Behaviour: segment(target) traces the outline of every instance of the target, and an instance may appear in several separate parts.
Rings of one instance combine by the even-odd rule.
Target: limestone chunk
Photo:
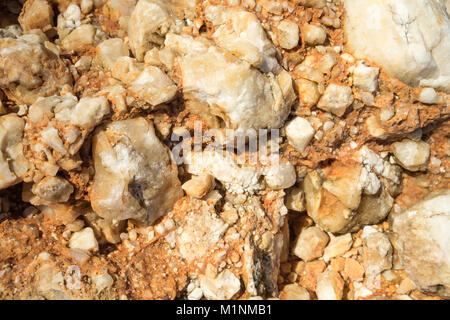
[[[378,82],[379,68],[366,66],[363,62],[359,62],[354,69],[353,74],[353,85],[362,90],[372,92],[376,91],[378,86]]]
[[[421,141],[417,141],[405,139],[400,142],[395,142],[392,146],[392,150],[399,164],[404,168],[410,171],[415,171],[426,170],[427,166],[430,156],[430,147],[428,143]]]
[[[292,49],[298,45],[299,39],[299,29],[298,25],[294,22],[289,20],[282,20],[277,27],[277,40],[280,46],[285,49]]]
[[[131,50],[138,61],[143,61],[145,53],[152,48],[156,46],[159,47],[164,43],[164,37],[168,32],[178,30],[182,24],[173,11],[171,3],[169,1],[157,0],[139,0],[136,5],[131,15],[128,25],[128,33],[130,46]]]
[[[73,186],[66,180],[60,177],[53,177],[49,176],[51,177],[46,177],[33,186],[32,192],[41,198],[47,201],[60,203],[61,202],[67,202],[70,196],[74,190]]]
[[[239,279],[230,270],[225,270],[219,274],[216,278],[212,279],[206,276],[202,275],[199,276],[200,286],[202,290],[205,297],[209,300],[230,300],[239,292],[241,287],[241,283]]]
[[[306,262],[311,261],[322,256],[325,248],[329,240],[328,235],[319,228],[314,226],[315,227],[310,227],[301,231],[294,244],[293,253],[298,257]]]
[[[439,102],[439,97],[435,90],[432,88],[423,88],[420,93],[419,97],[419,101],[426,104],[434,104]]]
[[[311,24],[307,24],[301,27],[303,41],[308,45],[311,46],[321,45],[325,43],[327,36],[327,35],[324,29],[320,26],[315,25]]]
[[[289,142],[298,152],[302,153],[313,137],[315,133],[315,130],[307,120],[301,117],[296,117],[287,124],[285,128],[287,137]]]
[[[21,181],[28,169],[28,162],[23,153],[23,146],[22,141],[24,126],[25,124],[23,120],[14,114],[8,114],[0,117],[0,189],[3,189],[13,185]]]
[[[74,30],[69,34],[62,40],[61,45],[62,49],[68,51],[74,51],[78,52],[83,50],[94,44],[95,32],[95,27],[89,24],[84,24]]]
[[[94,181],[90,195],[92,207],[97,214],[106,219],[124,220],[130,218],[151,223],[171,210],[174,204],[182,195],[182,190],[177,175],[177,168],[172,165],[168,152],[162,143],[157,138],[152,124],[143,118],[137,118],[128,120],[112,122],[96,133],[93,138],[93,155],[95,170]]]
[[[205,196],[214,186],[214,179],[212,176],[208,175],[202,175],[194,177],[193,177],[182,185],[183,190],[189,195],[196,198],[201,198]]]
[[[450,90],[450,67],[447,54],[450,48],[450,20],[442,1],[408,0],[391,0],[387,1],[371,0],[363,3],[358,1],[346,0],[344,3],[346,15],[346,22],[344,26],[347,49],[358,58],[366,58],[379,64],[391,76],[395,77],[412,86],[428,86],[448,91]],[[424,34],[431,35],[423,38]]]
[[[112,69],[116,60],[123,56],[129,56],[129,51],[127,46],[123,43],[122,39],[118,38],[113,38],[105,40],[97,46],[96,51],[97,56],[104,68],[108,69]]]
[[[448,231],[450,223],[450,193],[449,189],[442,189],[431,193],[412,207],[400,213],[393,216],[392,222],[392,230],[396,233],[397,239],[395,242],[399,253],[400,260],[406,271],[409,277],[419,289],[425,292],[435,293],[447,298],[450,298],[450,239]]]
[[[32,43],[17,39],[5,38],[0,39],[0,88],[4,90],[7,96],[18,104],[25,104],[29,105],[34,103],[38,97],[44,97],[59,93],[65,88],[71,88],[72,82],[71,76],[66,66],[60,58],[40,44]]]
[[[70,239],[69,243],[69,247],[72,249],[78,249],[86,251],[94,251],[92,252],[98,251],[99,247],[98,248],[98,243],[95,237],[94,233],[92,229],[88,227],[89,228],[84,228],[83,230],[73,233]]]
[[[333,271],[325,271],[324,273],[320,274],[317,278],[316,293],[319,300],[341,300],[343,295],[344,281],[338,273]]]
[[[353,100],[353,96],[351,88],[346,86],[339,85],[333,84],[328,85],[318,103],[317,107],[323,110],[328,111],[340,117],[344,114],[348,107],[352,104]]]
[[[286,77],[291,78],[286,72],[282,72],[277,78],[265,75],[253,68],[247,63],[237,58],[230,53],[213,45],[205,39],[200,37],[194,39],[189,36],[181,36],[170,34],[166,38],[166,46],[176,51],[179,56],[178,60],[182,75],[182,84],[184,96],[190,100],[200,101],[208,107],[202,112],[214,115],[222,119],[226,127],[241,130],[267,128],[278,128],[282,125],[290,111],[293,93],[292,81],[286,81]]]
[[[213,39],[218,47],[225,49],[265,73],[269,72],[278,73],[280,67],[276,58],[276,50],[272,43],[268,38],[256,15],[252,13],[239,8],[229,8],[222,6],[208,6],[205,11],[206,19],[210,20],[217,28],[213,35]]]
[[[52,28],[54,15],[51,5],[45,0],[27,0],[22,9],[21,13],[19,17],[19,22],[21,26],[24,31],[28,31],[34,29],[40,29],[45,32],[50,30]]]

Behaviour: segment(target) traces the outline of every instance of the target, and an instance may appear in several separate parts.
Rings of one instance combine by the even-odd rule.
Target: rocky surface
[[[449,51],[450,24],[445,1],[431,0],[288,0],[204,0],[64,0],[0,1],[0,299],[276,299],[303,300],[450,299],[449,178]]]

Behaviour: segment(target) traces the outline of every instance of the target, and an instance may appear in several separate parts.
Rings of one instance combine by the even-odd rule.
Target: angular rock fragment
[[[92,252],[98,251],[98,244],[93,231],[91,228],[84,228],[84,229],[78,232],[73,233],[72,237],[70,239],[69,246],[73,249],[78,249],[86,251],[94,251]]]
[[[318,227],[311,227],[301,231],[299,235],[294,244],[293,253],[298,257],[305,261],[311,261],[322,256],[325,248],[329,240],[329,236]]]
[[[100,62],[104,68],[108,69],[112,69],[116,60],[121,57],[129,55],[129,51],[127,46],[123,43],[122,39],[118,38],[111,38],[113,39],[108,39],[102,42],[97,46],[96,51],[97,56]]]
[[[359,62],[355,68],[353,72],[353,85],[362,90],[372,92],[377,90],[378,82],[379,68],[366,66],[363,62]]]
[[[24,32],[35,29],[40,29],[44,32],[49,31],[53,27],[53,23],[54,13],[52,8],[48,1],[44,0],[29,0],[25,2],[19,17],[19,22]]]
[[[346,86],[338,85],[334,84],[330,84],[325,90],[317,105],[317,107],[323,110],[328,111],[340,117],[344,114],[348,107],[352,104],[353,100],[353,96],[351,88]]]
[[[97,214],[108,220],[122,220],[130,218],[151,223],[170,211],[175,203],[182,195],[182,190],[177,175],[177,169],[172,164],[167,150],[155,135],[153,124],[142,118],[136,118],[122,121],[112,122],[96,133],[93,139],[93,146],[92,150],[95,168],[94,182],[90,195],[92,207]]]
[[[286,131],[286,135],[290,144],[299,152],[302,153],[315,134],[315,130],[311,125],[306,119],[300,117],[296,117],[286,125],[285,129]]]
[[[326,271],[318,276],[317,278],[316,293],[319,300],[341,300],[343,295],[344,282],[340,275],[336,272],[332,271]]]
[[[381,232],[380,232],[369,226],[366,226],[363,231],[362,236],[363,241],[364,239],[364,250],[363,254],[364,266],[367,276],[372,280],[378,275],[385,270],[391,269],[392,265],[392,257],[393,249],[391,244],[387,235]]]
[[[240,291],[241,285],[240,281],[230,270],[225,270],[219,274],[216,278],[212,279],[205,276],[200,276],[200,285],[204,295],[208,300],[228,300],[232,298]]]
[[[428,162],[430,155],[430,147],[428,143],[421,141],[417,141],[405,139],[400,142],[395,142],[392,146],[392,150],[399,164],[404,168],[410,171],[415,171],[426,170]]]
[[[448,189],[442,189],[431,193],[412,207],[398,214],[393,216],[392,230],[396,233],[397,238],[395,242],[402,263],[411,280],[416,284],[419,289],[424,291],[438,294],[444,297],[450,297],[450,242],[448,229],[450,222],[450,193]]]
[[[291,284],[289,284],[284,287],[282,292],[280,294],[280,299],[285,300],[310,300],[310,295],[307,289],[304,288],[295,283]]]

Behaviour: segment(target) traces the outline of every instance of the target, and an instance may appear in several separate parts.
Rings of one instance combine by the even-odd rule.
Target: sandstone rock
[[[353,72],[353,83],[355,87],[362,90],[371,92],[376,91],[378,86],[378,82],[379,68],[366,66],[363,62],[359,62],[355,68]]]
[[[374,229],[373,227],[367,226],[363,229],[362,237],[364,241],[364,248],[363,255],[364,267],[366,271],[367,276],[373,279],[379,274],[385,270],[391,269],[392,265],[392,257],[393,249],[391,244],[387,235]]]
[[[305,261],[311,261],[322,256],[325,248],[328,243],[329,239],[328,235],[319,228],[314,226],[303,230],[301,232],[294,243],[293,252],[296,256]]]
[[[323,257],[324,261],[328,261],[332,258],[342,255],[350,249],[353,242],[352,237],[350,233],[340,236],[331,238],[326,248],[325,248]]]
[[[336,272],[332,271],[325,271],[324,273],[320,274],[317,278],[316,293],[319,300],[341,300],[343,295],[344,282],[340,275]]]
[[[127,46],[123,43],[122,39],[118,38],[111,38],[113,39],[108,39],[104,41],[97,46],[96,51],[97,56],[104,68],[108,69],[112,69],[116,60],[121,57],[129,55],[129,51]]]
[[[28,31],[34,29],[40,29],[45,32],[50,30],[53,25],[54,14],[51,5],[45,0],[27,0],[22,9],[21,13],[19,17],[19,22],[21,26],[24,31]]]
[[[178,60],[181,70],[183,91],[185,99],[199,101],[205,105],[203,112],[221,118],[227,127],[241,130],[267,128],[279,128],[285,120],[293,102],[291,97],[295,96],[292,85],[292,81],[285,81],[291,77],[285,71],[280,73],[276,78],[265,75],[253,68],[246,62],[237,58],[230,53],[211,44],[205,39],[200,37],[195,38],[170,34],[166,38],[166,46],[176,51],[179,56]]]
[[[28,169],[29,164],[23,153],[23,146],[22,141],[24,126],[25,125],[23,120],[14,114],[8,114],[0,117],[0,146],[1,144],[0,152],[0,189],[3,189],[18,183],[22,180]]]
[[[450,243],[448,228],[450,221],[450,212],[449,205],[450,193],[448,189],[443,189],[431,193],[412,207],[398,214],[393,216],[393,221],[392,230],[397,234],[396,246],[398,250],[401,261],[410,278],[420,290],[438,294],[444,297],[450,297],[450,285],[449,281],[450,267],[449,249]]]
[[[317,105],[317,107],[323,110],[328,111],[334,114],[339,117],[343,115],[348,107],[352,104],[353,100],[353,96],[351,88],[342,85],[330,84],[325,90]]]
[[[65,64],[53,53],[40,44],[30,43],[23,40],[17,40],[3,37],[0,41],[0,88],[4,90],[8,97],[13,100],[18,104],[24,103],[29,105],[35,102],[38,97],[44,97],[59,93],[62,89],[71,87],[72,79]],[[33,68],[28,67],[33,65]]]
[[[410,85],[417,86],[428,86],[448,91],[450,90],[450,66],[448,62],[447,53],[450,47],[450,20],[441,1],[405,0],[398,1],[394,0],[387,1],[371,0],[364,3],[348,0],[344,1],[346,13],[346,21],[344,26],[347,43],[347,49],[356,56],[360,58],[366,58],[381,65],[387,73]],[[423,34],[431,35],[424,39]]]
[[[168,152],[155,135],[153,124],[142,118],[112,122],[96,133],[93,139],[93,146],[92,150],[95,168],[94,182],[90,196],[92,206],[95,212],[102,217],[109,220],[122,220],[130,218],[151,223],[171,210],[173,205],[182,195],[182,190],[177,175],[177,169],[171,163]]]
[[[392,146],[392,150],[399,164],[404,168],[410,171],[415,171],[426,170],[430,155],[430,147],[428,143],[421,141],[417,141],[405,139],[400,142],[395,142]]]
[[[299,152],[302,153],[313,137],[315,133],[314,129],[309,122],[305,119],[300,117],[296,117],[286,125],[285,129],[286,131],[286,135],[290,144]]]
[[[285,49],[292,49],[298,45],[299,39],[299,30],[298,26],[295,22],[288,20],[283,20],[278,24],[277,31],[278,31],[277,36],[277,40],[280,46]]]
[[[327,35],[324,29],[320,26],[315,25],[311,24],[307,24],[303,26],[302,26],[301,30],[302,34],[302,38],[305,43],[310,46],[323,45],[326,40]]]
[[[293,283],[294,284],[289,284],[285,286],[284,286],[283,290],[280,294],[280,299],[285,300],[310,300],[310,295],[307,289],[306,289],[302,287],[297,284]]]
[[[239,8],[229,8],[222,6],[208,6],[205,12],[206,19],[210,21],[216,26],[216,30],[212,36],[217,46],[226,50],[265,73],[270,72],[278,73],[280,67],[276,58],[276,49],[268,38],[256,15]]]
[[[131,15],[128,25],[128,31],[130,46],[131,50],[138,61],[143,61],[145,52],[156,46],[161,46],[164,42],[164,37],[168,32],[178,30],[183,24],[181,20],[180,21],[172,10],[172,6],[170,2],[159,0],[139,0],[136,5]]]
[[[70,248],[74,249],[78,249],[88,251],[94,251],[92,252],[98,251],[99,247],[93,231],[91,228],[84,228],[84,229],[78,232],[73,233],[71,238],[70,239],[69,244]]]
[[[202,290],[205,297],[209,300],[228,300],[232,298],[240,291],[241,285],[240,281],[230,270],[225,270],[219,274],[216,278],[212,279],[202,275],[199,276],[200,286]]]

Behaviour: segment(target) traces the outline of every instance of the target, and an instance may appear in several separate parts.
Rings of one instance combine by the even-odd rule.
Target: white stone
[[[98,57],[104,68],[111,69],[113,68],[115,61],[119,58],[123,56],[128,56],[129,52],[128,47],[123,43],[122,39],[118,38],[112,38],[103,41],[98,45],[96,49],[96,53]]]
[[[419,101],[425,104],[434,104],[438,102],[439,101],[439,97],[435,90],[432,88],[423,88],[419,96]]]
[[[298,45],[299,39],[299,29],[298,25],[294,21],[288,20],[282,20],[277,27],[277,40],[280,46],[285,49],[292,49]]]
[[[327,35],[324,29],[320,26],[315,25],[311,24],[306,24],[301,28],[303,40],[307,45],[311,46],[322,45],[326,40]]]
[[[97,292],[100,292],[111,287],[113,285],[114,281],[112,277],[106,272],[106,273],[98,275],[92,277],[92,280],[97,290]]]
[[[203,296],[203,292],[201,288],[197,287],[198,288],[193,289],[188,296],[188,300],[200,300]]]
[[[98,248],[98,243],[95,237],[93,229],[89,227],[87,227],[80,231],[73,233],[70,239],[69,243],[69,247],[72,249],[78,249],[88,251],[94,251],[92,252],[98,251],[99,247]]]
[[[328,243],[329,239],[328,235],[319,228],[314,226],[303,230],[301,232],[294,243],[293,252],[296,256],[305,261],[311,261],[322,256],[325,248]]]
[[[328,111],[334,114],[339,117],[343,115],[347,109],[352,103],[354,99],[351,88],[346,86],[339,85],[333,84],[328,85],[318,103],[317,107],[323,110]]]
[[[347,233],[347,234],[341,236],[333,237],[330,240],[330,241],[324,251],[323,259],[327,262],[332,258],[340,256],[346,252],[350,249],[353,242],[352,238],[351,233]]]
[[[301,117],[296,117],[286,125],[285,129],[287,138],[289,142],[298,152],[302,153],[313,137],[315,133],[315,130],[307,120]]]
[[[199,276],[200,284],[202,290],[205,297],[210,300],[228,300],[232,298],[239,292],[241,287],[241,283],[239,279],[230,270],[225,270],[220,273],[216,278],[212,279],[206,276],[202,275]]]
[[[379,68],[366,66],[363,62],[359,62],[354,69],[353,74],[353,84],[359,89],[372,92],[377,90],[378,82]]]
[[[427,164],[429,160],[430,156],[430,147],[428,143],[421,141],[417,141],[405,139],[400,142],[395,142],[392,146],[392,150],[396,158],[401,166],[408,170],[413,171],[426,170]]]
[[[364,266],[366,274],[371,280],[384,271],[391,269],[392,265],[392,257],[393,249],[391,244],[387,235],[382,232],[377,231],[377,230],[370,226],[366,226],[363,230],[361,237],[364,241],[363,254],[363,258]]]
[[[344,282],[340,275],[336,272],[332,271],[326,271],[317,277],[316,293],[318,300],[341,300],[343,293]]]

